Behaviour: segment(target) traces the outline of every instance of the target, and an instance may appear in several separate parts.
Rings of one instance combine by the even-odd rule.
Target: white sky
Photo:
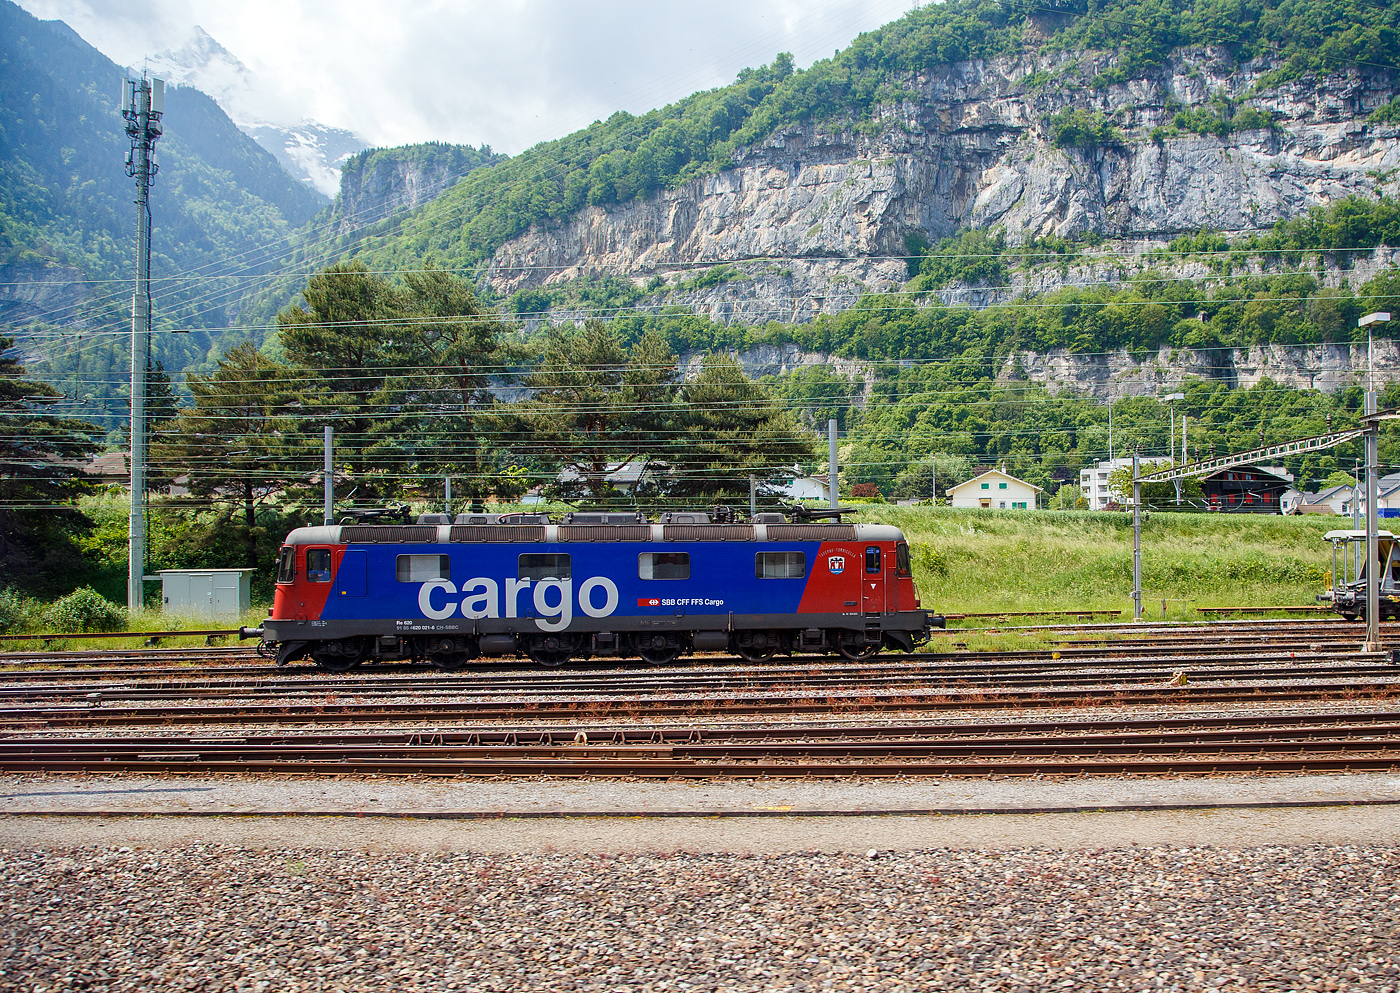
[[[270,122],[289,124],[305,118],[354,131],[373,145],[395,145],[430,140],[489,145],[512,155],[540,141],[561,136],[621,109],[637,113],[731,81],[741,68],[767,63],[779,51],[791,51],[802,68],[917,5],[913,0],[590,0],[433,0],[305,2],[275,0],[17,0],[32,15],[64,21],[117,64],[140,66],[143,57],[182,46],[198,24],[256,74],[258,111]]]

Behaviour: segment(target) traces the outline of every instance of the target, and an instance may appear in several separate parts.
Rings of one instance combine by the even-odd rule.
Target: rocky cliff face
[[[1006,358],[999,375],[1004,379],[1022,376],[1029,381],[1043,384],[1053,391],[1068,389],[1105,399],[1132,396],[1159,396],[1176,391],[1186,378],[1223,379],[1231,385],[1249,389],[1265,378],[1289,387],[1330,392],[1353,386],[1365,387],[1368,366],[1367,345],[1271,345],[1204,351],[1165,348],[1145,356],[1124,351],[1086,355],[1059,350],[1046,353],[1018,352]],[[1375,340],[1372,368],[1376,384],[1400,381],[1400,348],[1394,340]]]
[[[1250,388],[1266,378],[1283,386],[1332,392],[1349,387],[1365,387],[1368,366],[1367,345],[1269,345],[1235,349],[1202,350],[1165,348],[1145,355],[1124,350],[1087,354],[1058,350],[1045,353],[1018,351],[1005,357],[997,373],[1002,382],[1017,380],[1039,384],[1054,392],[1066,389],[1105,400],[1134,396],[1159,396],[1178,390],[1187,378],[1223,380],[1235,387]],[[765,345],[739,351],[735,356],[750,378],[788,373],[821,365],[856,382],[866,393],[876,380],[876,363],[803,349],[796,345]],[[1400,381],[1400,342],[1376,339],[1371,366],[1376,384]],[[705,355],[688,352],[680,356],[680,368],[687,379],[699,375]],[[863,405],[863,395],[856,395],[857,405]]]
[[[401,211],[407,211],[435,199],[473,169],[501,159],[488,150],[441,143],[369,151],[351,158],[343,167],[340,179],[340,190],[334,207],[337,233],[345,234]]]
[[[678,304],[724,321],[803,321],[850,306],[863,292],[896,289],[906,280],[905,238],[915,232],[932,242],[965,227],[1002,227],[1013,244],[1038,235],[1073,236],[1092,231],[1107,237],[1100,264],[1090,252],[1079,269],[1022,271],[1008,288],[951,288],[944,299],[978,306],[1085,278],[1116,278],[1131,272],[1132,254],[1186,231],[1209,228],[1235,233],[1257,230],[1348,194],[1395,188],[1393,172],[1400,163],[1400,128],[1365,123],[1367,113],[1394,95],[1394,73],[1377,68],[1302,79],[1254,92],[1271,63],[1234,64],[1222,50],[1186,51],[1144,77],[1095,90],[1086,82],[1112,65],[1110,58],[1026,56],[953,65],[911,81],[911,98],[886,108],[877,134],[812,127],[777,135],[736,155],[734,168],[635,204],[585,210],[561,225],[534,229],[498,250],[487,276],[501,293],[597,274],[626,275],[641,285],[657,275],[677,283],[710,266],[737,262],[744,276],[701,290],[661,292],[646,301],[657,308]],[[1183,107],[1199,107],[1219,95],[1275,114],[1276,127],[1218,137],[1183,134],[1152,138]],[[1052,114],[1075,107],[1109,115],[1123,139],[1093,148],[1055,148],[1048,123]]]
[[[47,265],[42,262],[16,262],[0,265],[0,327],[9,326],[17,328],[32,321],[58,323],[71,319],[88,295],[87,284],[81,271],[70,267]]]

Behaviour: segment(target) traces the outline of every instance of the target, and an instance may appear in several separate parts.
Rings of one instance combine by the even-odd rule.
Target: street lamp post
[[[1172,464],[1175,465],[1175,437],[1174,402],[1178,400],[1184,400],[1184,393],[1178,392],[1164,396],[1158,399],[1168,402],[1170,423],[1169,436],[1169,452],[1172,458]],[[1175,501],[1178,506],[1182,503],[1182,495],[1183,481],[1178,478],[1173,480],[1175,492]]]
[[[1389,322],[1391,316],[1387,311],[1364,315],[1357,324],[1368,329],[1368,350],[1367,389],[1365,393],[1365,412],[1368,418],[1365,436],[1366,485],[1366,590],[1367,651],[1380,651],[1379,622],[1379,582],[1377,519],[1377,460],[1379,422],[1373,417],[1377,412],[1377,397],[1374,390],[1373,367],[1373,337],[1371,329],[1376,324]]]

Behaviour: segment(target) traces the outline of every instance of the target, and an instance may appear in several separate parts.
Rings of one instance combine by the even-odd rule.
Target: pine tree
[[[36,594],[59,592],[65,580],[83,567],[75,538],[92,527],[92,522],[71,504],[88,486],[80,467],[98,451],[96,426],[59,413],[69,401],[54,387],[28,379],[15,353],[13,337],[0,337],[0,588],[11,586]]]
[[[491,459],[479,416],[492,406],[491,377],[502,375],[506,353],[500,341],[506,327],[495,312],[482,307],[466,283],[447,272],[430,266],[405,276],[405,287],[396,287],[354,262],[335,266],[311,278],[303,292],[307,305],[288,308],[279,314],[280,337],[288,359],[305,372],[300,395],[304,430],[317,430],[327,423],[335,428],[337,448],[359,472],[358,485],[363,495],[398,495],[412,480],[434,480],[448,474],[463,476],[469,493],[479,489]]]
[[[247,341],[229,352],[210,376],[189,375],[188,384],[194,403],[164,425],[151,442],[152,469],[171,477],[188,473],[191,494],[207,498],[228,497],[230,517],[241,514],[241,520],[233,520],[246,565],[257,569],[262,532],[257,523],[258,504],[305,481],[318,465],[317,452],[295,428],[293,401],[300,383],[295,371],[262,355]]]
[[[683,385],[678,394],[684,422],[684,441],[672,459],[676,475],[669,492],[673,495],[706,496],[721,500],[747,500],[750,474],[762,482],[791,475],[792,467],[812,456],[816,439],[800,427],[767,387],[748,378],[736,359],[718,352],[707,357],[699,375]]]
[[[680,379],[676,357],[658,334],[646,334],[628,351],[613,330],[600,321],[590,320],[580,329],[554,329],[549,333],[539,365],[524,381],[532,393],[530,399],[513,405],[507,416],[518,449],[553,471],[564,470],[592,500],[602,500],[608,488],[606,477],[615,467],[643,458],[664,460],[674,454],[677,428],[675,403]]]
[[[482,306],[466,282],[441,269],[430,266],[404,276],[406,285],[398,297],[398,313],[401,320],[399,358],[405,365],[387,377],[376,402],[387,414],[371,426],[366,453],[379,472],[391,472],[400,480],[417,480],[417,489],[438,495],[437,481],[447,475],[456,478],[458,494],[478,501],[494,489],[496,453],[489,435],[490,414],[494,407],[493,381],[506,381],[510,364],[524,357],[502,343],[507,326],[495,311]]]

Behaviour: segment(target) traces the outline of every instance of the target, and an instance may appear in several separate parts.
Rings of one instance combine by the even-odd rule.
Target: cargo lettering
[[[454,616],[460,607],[462,617],[470,619],[502,617],[501,585],[492,578],[478,577],[463,582],[458,600],[459,589],[450,580],[438,579],[423,583],[418,594],[418,606],[424,617],[441,621]],[[566,629],[574,618],[575,593],[572,580],[544,579],[537,581],[507,578],[505,582],[504,617],[519,617],[522,597],[532,606],[536,626],[543,631],[558,631]],[[613,615],[619,603],[619,594],[616,584],[606,577],[591,577],[580,585],[577,591],[578,609],[587,616],[597,618]]]

